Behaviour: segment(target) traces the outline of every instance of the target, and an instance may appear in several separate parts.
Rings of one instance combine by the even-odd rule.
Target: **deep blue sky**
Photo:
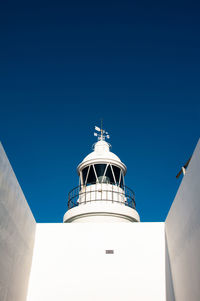
[[[199,137],[200,119],[200,7],[197,2],[185,1],[157,1],[90,1],[53,1],[44,2],[28,1],[6,1],[1,4],[0,19],[0,138],[25,195],[35,217],[38,222],[61,222],[66,209],[68,191],[79,184],[75,166],[91,151],[91,146],[95,141],[93,134],[93,125],[99,125],[101,117],[111,137],[112,151],[118,155],[127,166],[126,184],[135,191],[137,207],[142,221],[164,221],[180,183],[175,177],[181,166],[185,163],[192,153]]]

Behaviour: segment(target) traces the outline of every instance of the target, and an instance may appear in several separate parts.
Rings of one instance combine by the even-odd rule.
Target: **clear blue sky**
[[[142,221],[164,221],[180,182],[175,177],[180,168],[192,154],[200,134],[200,6],[197,1],[129,1],[53,1],[25,1],[5,1],[1,4],[0,17],[0,67],[0,138],[25,195],[35,217],[38,222],[61,222],[66,209],[68,191],[78,185],[77,166],[80,162],[91,150],[91,146],[95,141],[92,128],[103,118],[105,127],[111,137],[112,151],[116,153],[127,166],[126,184],[135,191],[137,208]]]

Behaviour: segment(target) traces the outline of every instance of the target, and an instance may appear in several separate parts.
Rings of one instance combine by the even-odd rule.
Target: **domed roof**
[[[96,144],[95,142],[94,151],[87,155],[81,163],[79,164],[78,169],[78,170],[81,169],[87,165],[91,163],[103,163],[103,162],[107,163],[112,163],[117,165],[120,167],[126,172],[126,167],[122,162],[119,157],[112,152],[110,150],[110,145],[104,140],[99,140]]]
[[[92,152],[84,158],[83,162],[85,162],[89,160],[100,158],[111,159],[121,162],[121,161],[118,156],[111,152],[110,151],[109,149],[110,147],[108,143],[104,141],[99,141],[95,144],[94,151]]]

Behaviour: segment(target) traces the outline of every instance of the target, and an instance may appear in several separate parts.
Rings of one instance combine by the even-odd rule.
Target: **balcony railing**
[[[71,190],[68,195],[68,209],[88,203],[98,201],[110,202],[115,203],[120,203],[120,204],[133,208],[134,210],[136,206],[135,199],[135,195],[133,191],[129,188],[126,186],[121,187],[114,185],[109,185],[102,183],[97,183],[86,186],[82,185],[78,186]]]

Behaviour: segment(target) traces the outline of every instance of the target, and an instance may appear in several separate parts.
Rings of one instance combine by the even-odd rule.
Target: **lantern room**
[[[90,154],[86,156],[82,162],[78,165],[77,170],[79,177],[79,185],[70,191],[68,197],[68,210],[64,217],[64,222],[88,222],[92,221],[96,222],[119,221],[124,221],[128,222],[139,221],[139,216],[135,208],[135,196],[133,191],[125,185],[125,180],[126,168],[125,164],[121,161],[117,155],[110,151],[111,145],[104,139],[109,135],[105,135],[105,131],[101,129],[101,135],[99,135],[98,140],[94,145],[93,150]]]

